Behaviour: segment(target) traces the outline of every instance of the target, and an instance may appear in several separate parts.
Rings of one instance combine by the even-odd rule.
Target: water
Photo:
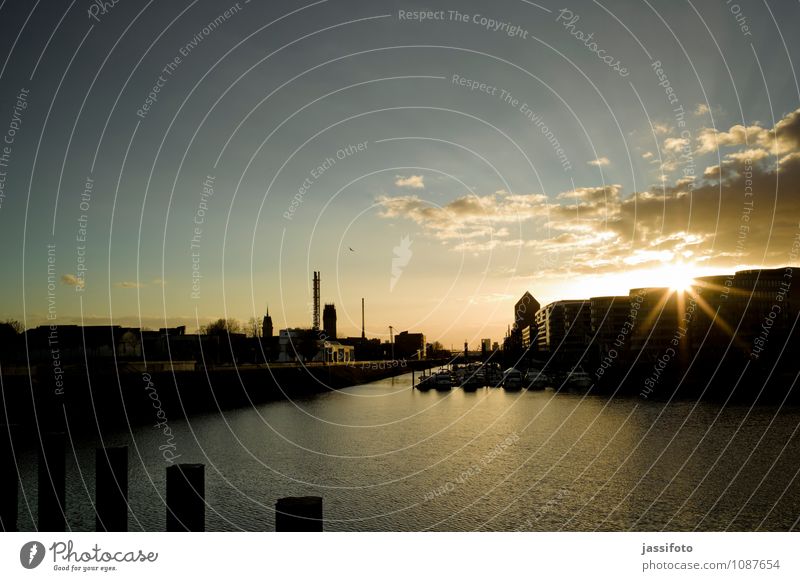
[[[180,461],[206,463],[207,530],[274,530],[273,504],[278,497],[312,494],[323,496],[327,531],[496,530],[791,530],[800,515],[800,444],[798,440],[799,408],[725,407],[710,403],[679,402],[667,405],[635,399],[613,400],[547,391],[507,393],[500,389],[423,393],[412,390],[410,374],[301,400],[196,417],[189,423],[172,422]],[[108,445],[130,445],[130,530],[165,530],[164,497],[165,463],[158,448],[165,443],[163,434],[150,425],[108,437]],[[72,530],[93,530],[94,441],[76,441],[67,461],[67,516]],[[31,531],[35,516],[35,463],[29,460],[24,468],[19,527]]]

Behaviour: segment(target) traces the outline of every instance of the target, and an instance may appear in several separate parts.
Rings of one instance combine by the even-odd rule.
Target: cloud
[[[653,158],[653,153],[649,151],[646,152],[642,154],[642,156],[645,159],[649,159]]]
[[[748,149],[746,150],[730,153],[725,156],[726,159],[744,163],[749,161],[750,163],[763,160],[769,157],[770,153],[763,149]]]
[[[610,269],[631,261],[663,260],[668,256],[683,257],[696,262],[713,262],[715,266],[732,267],[745,263],[756,264],[763,262],[775,265],[788,263],[794,237],[800,234],[800,198],[794,194],[800,187],[800,155],[781,166],[779,179],[775,168],[766,163],[752,161],[752,165],[733,159],[726,163],[724,175],[718,166],[709,166],[703,176],[714,181],[697,181],[691,193],[686,191],[680,181],[663,189],[640,192],[622,201],[617,212],[611,208],[605,231],[617,235],[612,240],[615,247],[590,246],[583,255],[574,258],[585,263],[598,258],[610,259]],[[618,250],[627,248],[621,255]]]
[[[672,129],[668,124],[656,122],[652,124],[653,132],[657,135],[665,135],[671,133]]]
[[[679,153],[690,144],[689,139],[679,138],[668,138],[664,140],[662,147],[664,151],[675,154]]]
[[[715,116],[722,116],[724,113],[724,109],[720,105],[716,105],[710,106],[705,103],[699,103],[693,111],[693,116],[700,117],[708,115]]]
[[[697,116],[702,116],[707,114],[711,111],[710,110],[707,104],[703,103],[699,103],[696,107],[694,111],[694,115]]]
[[[588,164],[591,165],[599,167],[602,166],[607,166],[610,164],[610,160],[606,157],[600,157],[595,160],[589,161]]]
[[[702,145],[710,134],[706,132],[692,144],[680,138],[669,142],[671,150],[681,150],[680,156],[669,162],[680,174],[641,190],[626,194],[619,185],[599,186],[587,185],[547,198],[539,194],[513,196],[504,192],[483,196],[464,196],[439,208],[414,196],[379,199],[385,217],[403,217],[414,221],[447,243],[457,237],[449,247],[477,253],[507,247],[519,248],[526,260],[520,276],[568,276],[572,274],[597,274],[658,267],[673,260],[727,270],[749,263],[776,266],[790,263],[793,244],[800,232],[800,114],[793,112],[777,122],[773,128],[735,126],[713,133],[731,148],[716,166],[704,159],[684,159],[682,147]],[[515,235],[511,223],[541,220],[542,229],[523,228],[526,236]],[[783,153],[777,158],[766,146],[771,139]],[[493,234],[503,226],[513,234],[503,239]],[[696,169],[686,174],[688,163],[696,164]]]
[[[577,200],[591,204],[603,202],[614,202],[619,200],[619,196],[621,189],[621,185],[609,185],[611,186],[589,187],[579,187],[569,191],[563,192],[557,195],[557,199],[564,199]]]
[[[459,197],[441,207],[414,195],[391,197],[383,196],[378,198],[377,203],[382,207],[381,216],[385,218],[404,218],[414,222],[441,240],[508,237],[509,232],[504,226],[529,220],[547,215],[547,197],[540,194],[511,194],[501,191],[484,196],[470,195]],[[512,242],[503,242],[507,245]]]
[[[406,187],[414,189],[424,189],[424,177],[420,175],[413,175],[406,177],[401,176],[397,175],[394,184],[399,187]]]
[[[118,288],[130,289],[137,288],[141,288],[145,285],[143,284],[132,281],[121,281],[114,283],[114,286]]]
[[[65,274],[61,276],[61,280],[62,284],[73,287],[78,288],[83,288],[85,283],[84,279],[80,278],[75,275],[71,274]]]
[[[167,282],[165,279],[160,278],[156,278],[152,280],[152,284],[159,286],[166,286]]]
[[[748,127],[740,125],[735,125],[727,131],[720,131],[709,128],[705,128],[700,131],[697,138],[699,153],[710,153],[715,151],[720,147],[734,146],[752,144],[764,143],[768,138],[768,131],[762,127],[756,125]]]
[[[722,147],[745,146],[763,149],[769,154],[785,154],[797,150],[800,146],[800,109],[797,109],[778,121],[772,129],[768,129],[757,123],[749,126],[735,125],[727,131],[721,131],[711,128],[704,128],[699,133],[697,139],[699,153],[711,153]]]

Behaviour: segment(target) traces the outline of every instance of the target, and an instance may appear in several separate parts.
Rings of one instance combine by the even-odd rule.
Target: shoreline
[[[195,414],[240,408],[275,401],[306,397],[333,390],[337,390],[440,365],[439,361],[408,362],[403,366],[355,364],[315,365],[258,365],[199,367],[192,362],[152,363],[148,365],[121,363],[117,365],[66,366],[57,377],[45,364],[34,368],[31,373],[3,369],[3,384],[2,417],[12,424],[47,431],[63,431],[68,424],[70,431],[105,431],[154,422],[165,417],[171,420],[190,419]]]

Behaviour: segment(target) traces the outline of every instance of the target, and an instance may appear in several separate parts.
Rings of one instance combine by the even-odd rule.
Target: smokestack
[[[315,331],[320,329],[320,271],[314,271],[313,276],[313,317],[312,326]]]
[[[365,326],[364,305],[364,299],[362,296],[362,329],[361,338],[365,340]]]

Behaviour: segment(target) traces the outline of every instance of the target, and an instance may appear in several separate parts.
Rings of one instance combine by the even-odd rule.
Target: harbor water
[[[274,501],[283,496],[322,495],[326,531],[517,530],[543,531],[696,530],[796,530],[800,513],[799,408],[732,406],[695,401],[655,402],[635,398],[613,399],[547,390],[513,392],[484,388],[476,391],[422,392],[412,389],[410,374],[297,400],[274,402],[251,408],[195,416],[190,422],[170,420],[176,461],[206,464],[207,530],[274,531]],[[130,530],[165,530],[165,462],[163,429],[147,425],[107,435],[103,444],[130,446]],[[94,457],[97,440],[75,440],[67,445],[67,518],[72,531],[94,530]],[[36,517],[36,466],[33,446],[22,453],[19,530],[33,530]]]

